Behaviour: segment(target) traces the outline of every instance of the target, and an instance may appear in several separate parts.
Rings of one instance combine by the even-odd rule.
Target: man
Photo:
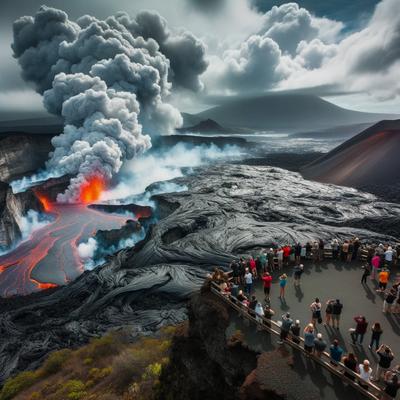
[[[327,343],[323,340],[322,335],[321,333],[318,333],[317,336],[314,341],[314,351],[317,356],[320,357],[325,350],[327,346]]]
[[[270,292],[272,280],[272,276],[267,272],[265,272],[262,278],[263,282],[263,286],[264,290],[265,299],[268,300],[270,299]]]
[[[245,291],[249,296],[251,293],[253,280],[253,276],[251,272],[250,272],[248,268],[246,268],[245,273],[245,277],[244,275],[245,281],[246,288]]]
[[[303,264],[299,264],[301,265],[296,265],[294,268],[294,286],[300,286],[300,282],[301,276],[304,270],[304,268]]]
[[[353,318],[356,323],[356,328],[351,333],[351,337],[354,345],[356,343],[358,339],[359,345],[361,345],[365,334],[367,330],[368,324],[365,317],[360,315]]]
[[[249,305],[249,314],[253,316],[255,315],[255,309],[258,302],[256,298],[257,297],[253,295],[251,298]]]
[[[393,312],[393,306],[397,296],[397,292],[396,289],[392,288],[385,293],[385,295],[383,305],[383,313],[389,312],[389,313]]]
[[[338,298],[337,298],[332,307],[332,324],[334,328],[339,329],[340,317],[342,312],[343,306],[343,305]]]
[[[394,355],[390,348],[386,345],[382,344],[378,349],[376,352],[379,358],[379,360],[378,364],[376,368],[376,371],[374,379],[375,381],[379,381],[381,377],[390,367],[391,363],[394,358]]]
[[[386,289],[389,279],[389,272],[387,269],[383,269],[378,275],[379,289],[375,290],[378,292],[384,292]]]
[[[367,283],[367,277],[370,276],[371,272],[371,266],[367,263],[362,267],[364,272],[363,273],[361,280],[362,285]]]
[[[301,257],[302,245],[298,242],[295,246],[294,250],[295,252],[295,262],[298,266],[300,263]]]
[[[283,344],[285,339],[286,339],[290,331],[290,329],[293,323],[293,321],[290,317],[290,313],[289,312],[281,316],[281,323],[280,340],[276,343],[281,344]]]
[[[393,252],[392,247],[389,246],[385,252],[384,253],[384,258],[386,266],[390,268],[392,264],[393,258]]]
[[[339,345],[339,341],[336,339],[335,339],[330,347],[330,355],[332,360],[331,363],[335,365],[340,362],[344,351],[343,350]]]

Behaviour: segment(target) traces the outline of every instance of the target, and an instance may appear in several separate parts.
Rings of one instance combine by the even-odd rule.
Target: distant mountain
[[[223,127],[215,121],[211,119],[207,119],[201,121],[195,125],[176,129],[179,132],[184,133],[188,132],[197,133],[227,133],[230,131]]]
[[[392,185],[400,184],[400,120],[384,120],[374,125],[342,144],[323,156],[302,169],[303,176],[309,179],[346,186],[350,186],[360,188],[365,188],[373,186]]]
[[[361,131],[370,127],[374,123],[362,123],[360,124],[356,124],[340,126],[337,126],[330,128],[313,131],[297,132],[298,133],[289,134],[290,138],[301,138],[324,139],[349,139],[357,134]]]
[[[54,135],[62,133],[63,127],[63,121],[61,117],[51,116],[50,117],[30,118],[21,119],[13,120],[8,120],[0,121],[0,134],[6,133],[15,133],[38,134],[52,134]]]
[[[394,115],[366,113],[349,110],[339,107],[316,96],[300,94],[289,94],[270,94],[262,96],[246,98],[238,97],[226,101],[222,104],[194,115],[184,114],[185,123],[191,117],[191,121],[211,119],[224,127],[247,128],[262,130],[290,130],[294,131],[324,129],[335,126],[365,123],[374,123],[383,119],[399,118]]]

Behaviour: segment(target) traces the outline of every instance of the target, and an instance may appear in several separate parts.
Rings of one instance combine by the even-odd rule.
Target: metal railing
[[[334,362],[328,352],[323,352],[320,357],[306,351],[301,345],[296,343],[293,340],[287,339],[284,342],[293,348],[299,351],[319,364],[329,372],[339,377],[345,382],[353,387],[369,399],[374,400],[380,400],[384,393],[381,388],[371,382],[366,381],[361,378],[360,375],[348,368],[341,362]],[[225,302],[232,308],[238,311],[241,316],[256,324],[259,329],[280,337],[280,327],[277,322],[257,315],[257,319],[249,313],[248,307],[242,305],[237,298],[228,293],[223,293],[217,283],[211,281],[211,291]],[[300,336],[296,337],[304,346],[304,339]],[[360,380],[363,387],[359,384]],[[364,388],[363,386],[367,387],[368,389]],[[350,375],[354,380],[349,377]],[[261,323],[258,319],[261,319]]]

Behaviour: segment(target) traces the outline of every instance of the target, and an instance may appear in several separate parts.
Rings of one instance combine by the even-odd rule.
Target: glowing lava
[[[79,199],[81,203],[85,204],[89,204],[94,202],[98,200],[105,189],[105,182],[103,178],[99,176],[94,176],[87,179],[87,182],[81,186],[80,191]]]
[[[30,238],[19,244],[17,248],[0,257],[0,296],[8,296],[16,294],[25,294],[65,284],[79,276],[83,271],[83,265],[77,251],[77,246],[81,241],[85,241],[100,229],[113,229],[122,227],[129,217],[115,214],[110,214],[91,209],[81,205],[60,205],[56,203],[45,202],[41,199],[43,206],[47,205],[55,217],[54,221],[40,229],[33,232]]]
[[[51,212],[52,208],[52,204],[50,200],[44,195],[38,192],[35,192],[36,197],[38,198],[42,205],[44,210],[47,212]]]

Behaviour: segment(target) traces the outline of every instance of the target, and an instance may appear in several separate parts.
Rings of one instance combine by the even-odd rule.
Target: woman
[[[315,298],[315,300],[310,306],[310,308],[312,312],[312,321],[311,321],[314,327],[315,327],[317,322],[320,323],[322,322],[321,314],[321,310],[322,306],[320,302],[319,298]]]
[[[287,276],[286,274],[282,274],[279,278],[280,294],[279,298],[284,299],[285,297],[285,289],[287,282]]]
[[[385,395],[381,398],[387,400],[391,399],[395,399],[397,395],[397,393],[400,387],[400,383],[397,375],[394,375],[389,372],[385,378],[385,386],[384,391]]]
[[[359,382],[360,386],[367,390],[368,390],[368,385],[364,384],[366,382],[370,383],[371,381],[372,368],[370,367],[370,363],[368,360],[364,360],[362,364],[359,365],[359,374],[362,380],[360,381]]]
[[[373,344],[375,343],[376,349],[377,350],[379,346],[380,338],[383,332],[379,322],[375,322],[372,327],[371,330],[372,332],[371,337],[371,341],[369,347],[369,349],[372,349]]]
[[[313,324],[309,324],[305,327],[304,332],[304,348],[308,353],[312,353],[314,348],[314,343],[315,339],[314,328]]]
[[[347,261],[349,264],[352,260],[354,249],[354,242],[351,240],[348,245],[348,252],[347,257]]]
[[[329,327],[332,319],[333,305],[335,302],[334,300],[328,300],[326,304],[325,315],[325,321],[324,325]]]
[[[262,323],[263,321],[264,311],[262,306],[260,302],[257,302],[257,303],[255,307],[255,313],[257,322]]]
[[[372,265],[372,269],[371,280],[376,279],[376,276],[377,278],[379,267],[380,269],[381,260],[380,256],[377,254],[375,254],[372,258],[371,263]]]
[[[347,239],[343,244],[341,250],[341,255],[342,261],[346,261],[348,256],[349,247],[349,243]]]
[[[356,373],[357,373],[357,360],[354,354],[352,353],[348,353],[348,355],[344,357],[343,357],[342,361],[345,366],[352,371]],[[355,377],[349,373],[345,371],[343,375],[350,379],[354,381]]]

